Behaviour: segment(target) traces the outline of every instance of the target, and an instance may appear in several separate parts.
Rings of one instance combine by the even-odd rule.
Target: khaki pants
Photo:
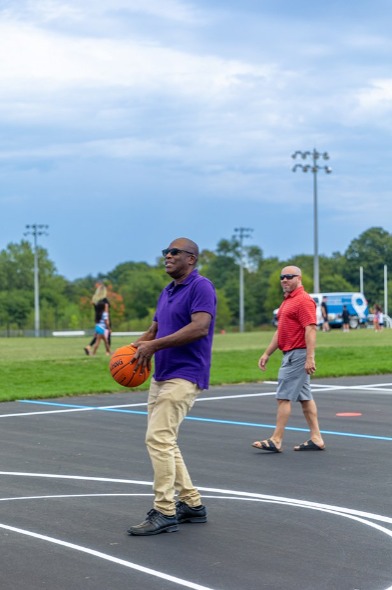
[[[154,508],[166,515],[175,515],[175,491],[178,491],[178,499],[186,503],[190,506],[197,506],[201,504],[201,497],[198,491],[193,485],[179,449],[177,441],[180,424],[192,407],[197,396],[201,391],[195,384],[183,379],[175,379],[159,382],[152,379],[148,399],[148,423],[146,435],[146,443],[154,471],[154,491],[155,495]]]

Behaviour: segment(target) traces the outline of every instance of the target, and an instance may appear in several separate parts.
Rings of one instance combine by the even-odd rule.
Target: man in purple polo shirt
[[[186,238],[177,238],[163,252],[166,272],[174,280],[161,292],[152,325],[134,344],[138,348],[135,358],[136,365],[148,366],[154,354],[155,371],[151,381],[148,400],[148,422],[146,436],[146,443],[154,471],[154,505],[143,522],[129,529],[128,534],[143,536],[177,531],[179,522],[203,523],[207,521],[207,512],[201,501],[200,493],[193,485],[177,443],[180,425],[191,408],[198,394],[209,386],[212,344],[216,311],[216,296],[213,284],[206,278],[200,275],[196,267],[199,252],[197,244]],[[179,500],[174,499],[177,490]]]

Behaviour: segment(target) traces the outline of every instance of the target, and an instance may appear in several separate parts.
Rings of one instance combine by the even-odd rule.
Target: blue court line
[[[142,415],[147,415],[147,411],[143,411],[115,408],[108,408],[70,404],[32,400],[17,400],[21,403],[69,408],[115,412]],[[274,429],[276,425],[270,424],[265,424],[216,419],[191,416],[187,416],[185,420],[195,421],[219,424],[228,425],[252,427]],[[330,435],[386,441],[392,442],[392,437],[371,435],[366,434],[321,430],[321,433]],[[309,430],[304,428],[290,427],[286,427],[286,430],[298,432],[309,432]]]

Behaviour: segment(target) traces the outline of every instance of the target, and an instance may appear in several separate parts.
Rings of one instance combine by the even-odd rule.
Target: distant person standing
[[[322,332],[326,332],[330,331],[330,328],[328,318],[328,314],[327,297],[325,296],[322,298],[321,309],[323,321]]]
[[[382,331],[384,327],[384,316],[383,311],[381,306],[379,306],[379,327],[380,331]]]
[[[278,383],[276,395],[278,405],[276,427],[271,437],[265,440],[254,442],[252,446],[261,450],[277,453],[282,451],[282,444],[285,428],[291,413],[292,402],[300,402],[303,413],[310,429],[310,439],[303,443],[294,447],[294,451],[320,451],[326,448],[319,428],[317,408],[311,392],[310,383],[310,376],[316,371],[315,356],[316,336],[317,332],[316,305],[313,299],[302,287],[301,270],[294,265],[283,268],[280,278],[284,295],[284,299],[278,311],[278,327],[269,345],[259,360],[259,368],[264,371],[270,356],[278,349],[282,350],[283,356],[281,367],[278,376]]]
[[[379,304],[375,304],[374,309],[374,317],[373,321],[374,329],[377,332],[381,332],[383,328],[383,314],[381,306]]]
[[[110,327],[110,321],[108,307],[104,300],[100,300],[96,305],[96,314],[95,337],[94,335],[95,341],[91,354],[95,355],[99,346],[102,340],[105,347],[107,357],[111,354],[109,341]]]
[[[110,304],[107,295],[107,289],[103,282],[96,282],[96,289],[92,297],[91,302],[94,305],[95,327],[101,322],[103,313],[106,312],[108,315],[108,331],[105,336],[110,349],[111,339],[110,312]],[[89,355],[93,354],[93,348],[97,341],[97,332],[95,328],[93,337],[89,344],[84,349],[85,353]]]
[[[343,305],[342,315],[343,331],[344,332],[349,332],[350,327],[349,324],[349,312],[346,305]]]

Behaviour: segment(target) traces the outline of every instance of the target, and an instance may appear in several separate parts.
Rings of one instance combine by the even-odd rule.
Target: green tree
[[[34,285],[34,277],[33,273],[34,265],[34,255],[30,243],[23,240],[20,244],[9,244],[5,250],[1,251],[0,256],[0,266],[1,286],[2,290],[10,292],[12,289],[25,290],[32,290]]]
[[[226,296],[223,290],[217,290],[217,314],[215,324],[215,329],[220,331],[225,330],[231,325],[231,320],[232,320],[230,307]]]
[[[151,321],[160,292],[171,280],[164,270],[161,256],[153,266],[143,262],[126,262],[117,266],[108,274],[89,275],[70,282],[59,275],[46,250],[39,247],[38,252],[40,295],[41,327],[46,330],[91,328],[94,319],[91,299],[97,280],[107,280],[112,309],[112,322],[116,330],[145,329]],[[199,271],[213,282],[217,290],[218,300],[217,329],[237,328],[239,323],[239,264],[243,263],[246,330],[271,322],[273,310],[281,304],[282,296],[279,275],[282,267],[291,264],[301,267],[304,287],[309,292],[313,291],[313,255],[297,255],[284,262],[275,257],[265,259],[261,249],[256,245],[242,246],[237,236],[219,241],[215,250],[202,250],[199,257]],[[371,304],[384,302],[384,265],[392,269],[392,235],[381,228],[370,228],[351,242],[345,254],[334,252],[331,257],[321,255],[319,259],[321,291],[326,292],[359,290],[359,266],[364,268],[365,295]],[[23,240],[18,244],[10,244],[0,252],[0,327],[9,330],[33,329],[34,324],[34,254],[30,242]],[[392,301],[391,280],[388,285]]]
[[[384,274],[384,265],[387,265],[390,270],[392,267],[392,235],[380,227],[373,227],[364,232],[350,243],[345,253],[346,263],[343,276],[347,281],[353,285],[359,285],[359,279],[360,267],[363,266],[364,285],[365,295],[370,302],[383,301]]]
[[[336,274],[329,274],[324,275],[322,280],[321,287],[321,292],[349,292],[355,290],[351,284],[343,277],[335,273]]]
[[[347,262],[345,256],[335,251],[330,258],[323,255],[319,256],[320,290],[322,292],[350,291],[355,290],[351,283],[346,279],[343,276]],[[289,260],[288,265],[294,265],[299,267],[303,274],[311,278],[312,282],[309,288],[309,292],[313,292],[314,256],[302,254],[295,256]]]
[[[297,255],[293,257],[287,262],[281,266],[289,266],[293,265],[299,267],[304,275],[311,277],[313,282],[314,258],[314,257],[310,255],[300,254],[302,255]],[[321,273],[322,260],[320,256],[319,260],[320,272]],[[313,291],[313,284],[310,290]]]
[[[262,323],[264,306],[263,277],[259,272],[263,262],[262,250],[255,245],[241,247],[241,241],[234,235],[231,240],[223,239],[218,242],[216,257],[210,259],[206,275],[214,282],[216,288],[223,290],[228,301],[232,314],[232,324],[237,326],[239,322],[239,286],[240,264],[243,264],[244,288],[244,305],[245,319],[247,328]]]
[[[23,240],[18,244],[11,243],[0,254],[0,322],[9,330],[12,326],[21,329],[32,329],[34,324],[34,254],[30,242]],[[41,324],[44,329],[54,329],[56,325],[61,324],[61,318],[68,303],[67,297],[64,292],[68,284],[64,278],[57,274],[54,263],[49,259],[47,251],[42,248],[37,248],[39,276]]]
[[[2,292],[0,306],[2,310],[1,316],[4,318],[4,324],[7,330],[8,331],[15,328],[21,330],[25,328],[29,318],[32,313],[33,308],[29,294],[25,291],[13,290],[6,292]]]
[[[231,320],[230,324],[223,327],[226,329],[234,324],[238,325],[239,309],[239,289],[238,268],[232,256],[228,256],[222,254],[211,257],[208,264],[203,269],[203,275],[210,279],[213,283],[217,291],[224,297],[231,312]]]
[[[281,305],[282,299],[282,290],[280,282],[280,278],[281,268],[278,268],[271,274],[268,281],[268,285],[265,303],[266,310],[269,315],[271,322],[273,315],[273,311]]]
[[[142,319],[148,317],[151,308],[155,308],[159,294],[162,290],[171,280],[162,268],[151,267],[146,263],[133,263],[129,262],[117,266],[112,272],[108,273],[108,278],[113,285],[113,289],[123,298],[124,310],[123,316],[124,322],[128,322],[134,319]]]

